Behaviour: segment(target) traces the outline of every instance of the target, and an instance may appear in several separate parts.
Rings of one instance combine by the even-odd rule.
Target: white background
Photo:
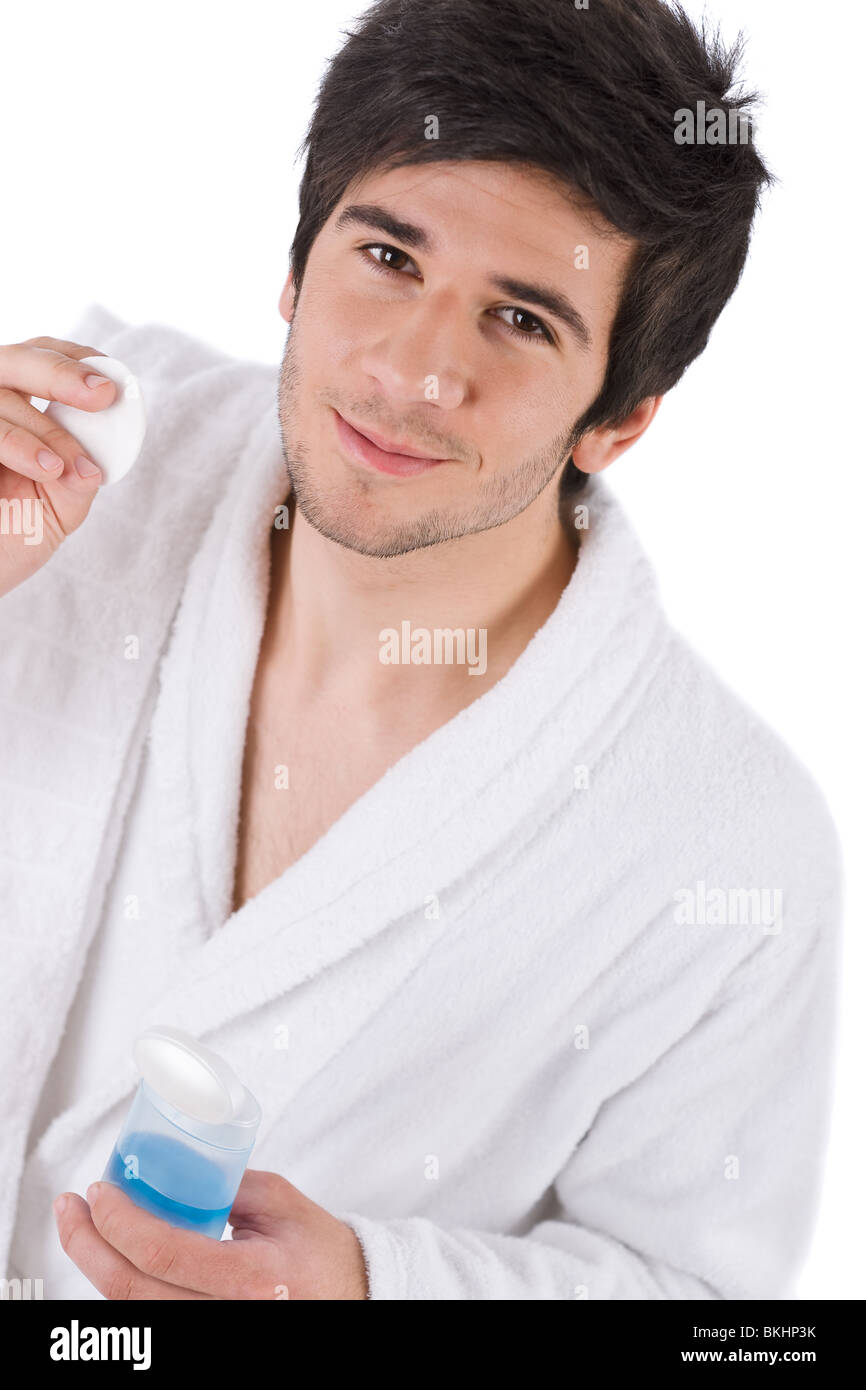
[[[664,404],[647,437],[606,474],[625,502],[657,568],[670,617],[729,683],[781,733],[821,784],[845,843],[848,869],[847,934],[835,1110],[820,1220],[799,1293],[820,1298],[864,1298],[863,1007],[862,759],[861,604],[863,538],[862,359],[862,109],[858,104],[863,32],[859,6],[826,9],[804,0],[712,0],[709,9],[728,39],[746,30],[746,79],[765,94],[756,140],[781,183],[767,196],[743,282],[714,332],[711,345]],[[40,335],[66,336],[85,305],[96,300],[126,321],[165,321],[237,355],[276,362],[287,330],[275,307],[288,265],[300,167],[295,161],[324,61],[341,43],[340,28],[365,5],[323,0],[304,5],[250,0],[242,5],[171,0],[90,0],[83,6],[46,0],[3,8],[0,342]]]

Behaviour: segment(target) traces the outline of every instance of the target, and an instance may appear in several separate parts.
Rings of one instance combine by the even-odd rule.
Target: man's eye
[[[513,315],[517,323],[505,323],[506,328],[513,336],[533,341],[553,343],[553,338],[549,330],[543,322],[530,312],[516,306],[507,306],[503,309],[493,311],[498,314],[504,313]]]
[[[366,263],[377,273],[388,275],[398,275],[415,264],[406,252],[388,244],[372,243],[358,248]],[[495,315],[508,314],[515,316],[516,323],[503,322],[506,329],[513,337],[526,341],[554,343],[554,337],[542,321],[530,312],[517,306],[508,306],[492,311]]]
[[[408,254],[398,248],[385,244],[369,244],[359,249],[373,269],[383,273],[400,273],[408,265],[414,264]],[[372,261],[368,253],[381,253],[381,255],[373,254]]]

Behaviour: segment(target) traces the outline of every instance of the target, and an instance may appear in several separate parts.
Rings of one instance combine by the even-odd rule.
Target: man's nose
[[[361,365],[366,374],[377,382],[386,396],[395,404],[431,402],[446,410],[456,409],[466,398],[470,376],[468,357],[469,348],[467,328],[453,295],[423,295],[413,302],[393,305],[383,310],[383,323],[362,355]]]

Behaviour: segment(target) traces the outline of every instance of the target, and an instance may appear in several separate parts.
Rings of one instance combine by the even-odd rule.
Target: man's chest
[[[238,830],[238,852],[235,879],[235,910],[296,862],[318,839],[364,789],[361,769],[338,754],[329,756],[318,733],[307,726],[306,737],[286,732],[268,737],[251,724],[245,749]]]
[[[261,699],[253,708],[247,734],[243,763],[233,907],[235,911],[303,856],[348,809],[383,776],[387,769],[424,736],[424,730],[408,728],[363,732],[357,709],[332,704],[293,711],[282,706],[275,712]]]

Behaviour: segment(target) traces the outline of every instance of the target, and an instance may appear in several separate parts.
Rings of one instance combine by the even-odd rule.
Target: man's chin
[[[297,508],[308,525],[324,538],[352,552],[374,558],[389,559],[434,546],[455,538],[460,533],[449,527],[438,513],[427,513],[423,517],[406,520],[385,519],[380,515],[371,515],[371,506],[360,502],[354,507],[343,499],[339,505],[321,497],[312,497],[302,489],[294,489]]]

